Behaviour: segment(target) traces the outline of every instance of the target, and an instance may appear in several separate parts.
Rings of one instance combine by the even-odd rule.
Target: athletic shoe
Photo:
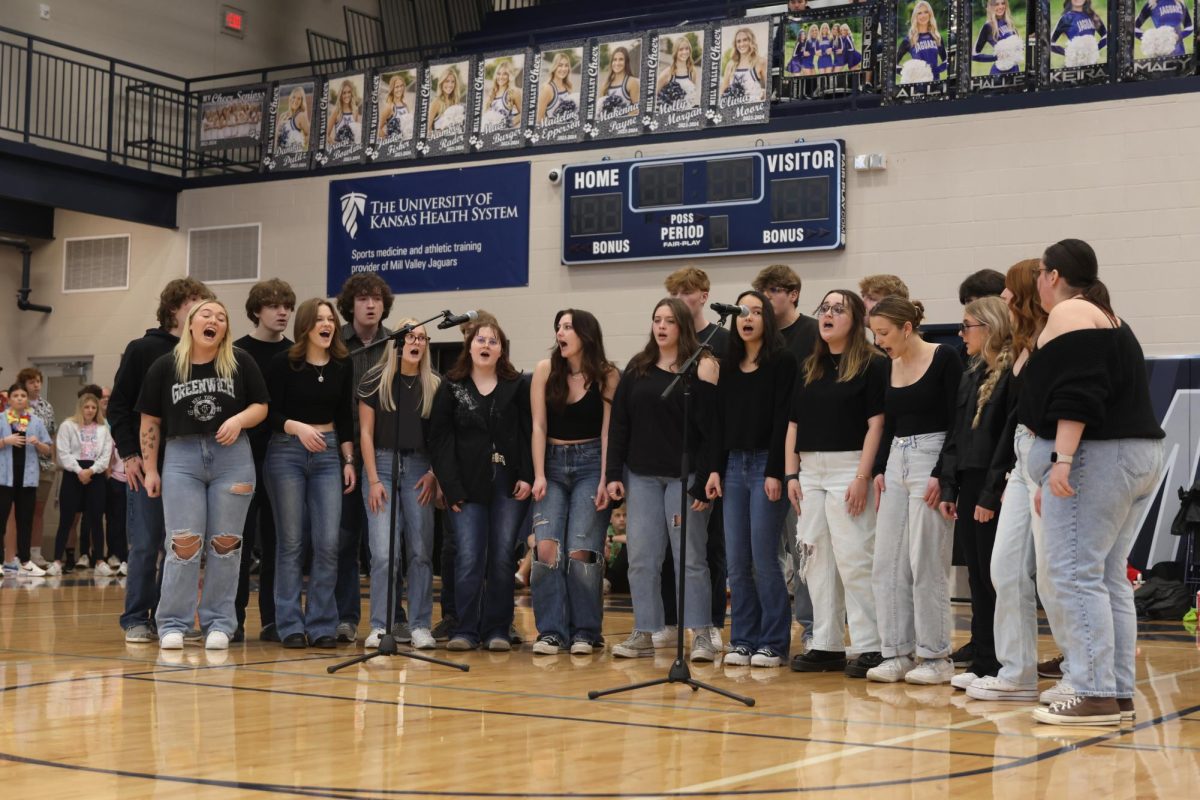
[[[39,567],[45,569],[48,567],[48,563],[41,553],[40,548],[31,548],[31,561]]]
[[[975,655],[975,648],[973,642],[969,641],[953,652],[950,657],[953,662],[953,667],[965,667],[969,666],[973,663]]]
[[[480,646],[463,636],[455,636],[448,641],[446,649],[450,651],[467,651],[476,649]]]
[[[304,649],[308,647],[308,641],[305,633],[295,633],[284,636],[281,643],[283,648],[288,649]]]
[[[273,623],[269,623],[260,630],[259,640],[265,642],[273,642],[278,643],[280,639],[278,631],[276,627]]]
[[[368,649],[377,649],[380,645],[381,638],[386,631],[382,628],[372,628],[364,642],[364,647]]]
[[[1020,688],[997,676],[985,676],[977,679],[966,688],[966,693],[969,698],[987,701],[1032,701],[1036,699],[1038,693],[1036,688]]]
[[[1134,708],[1134,703],[1132,698],[1117,698],[1117,702],[1121,715],[1121,723],[1131,723],[1135,721],[1136,717],[1136,712]]]
[[[410,628],[407,622],[398,622],[393,625],[393,635],[397,643],[408,644],[412,642],[412,636]]]
[[[711,641],[718,652],[723,651],[724,647],[722,636],[722,629],[713,625],[709,630]]]
[[[734,645],[723,657],[723,663],[727,666],[746,666],[751,663],[752,653],[748,646],[742,645]]]
[[[14,557],[11,561],[4,562],[3,570],[10,572],[15,572],[20,571],[21,565],[18,559]]]
[[[1039,696],[1039,703],[1043,705],[1050,705],[1068,700],[1076,696],[1074,688],[1063,681],[1061,679],[1050,688],[1041,692]]]
[[[752,667],[775,668],[779,667],[782,662],[781,656],[772,649],[767,647],[763,647],[755,651],[751,658],[750,663]]]
[[[569,651],[571,655],[590,655],[594,653],[595,647],[590,641],[583,639],[576,639],[571,644]]]
[[[99,577],[108,577],[115,576],[117,573],[106,561],[99,561],[96,565],[94,574]]]
[[[649,632],[634,630],[624,642],[613,647],[612,652],[613,656],[624,658],[653,657],[655,646],[652,636]]]
[[[21,564],[19,574],[28,577],[42,577],[46,575],[46,571],[39,567],[31,561],[24,562],[26,563]]]
[[[310,640],[310,646],[321,649],[335,649],[337,646],[337,641],[335,636],[331,635],[323,635]]]
[[[439,642],[448,641],[457,623],[454,617],[443,617],[433,628],[431,633],[435,640]]]
[[[691,662],[699,662],[710,663],[715,661],[718,651],[711,637],[711,627],[698,629],[694,632],[690,657]]]
[[[341,643],[355,643],[357,639],[357,635],[356,626],[347,622],[341,622],[336,629],[336,640]]]
[[[929,685],[935,685],[949,683],[954,676],[954,666],[950,659],[925,659],[905,675],[904,680],[910,684]]]
[[[558,654],[562,648],[561,644],[557,637],[550,634],[544,634],[538,638],[534,644],[532,649],[535,654],[552,656]]]
[[[506,652],[511,651],[512,647],[511,638],[507,638],[502,636],[497,636],[490,639],[487,643],[487,650],[494,652]]]
[[[508,638],[511,645],[519,645],[524,642],[524,638],[516,628],[514,624],[510,624]]]
[[[60,562],[55,561],[46,567],[46,576],[62,576],[62,566]]]
[[[123,563],[117,556],[111,555],[107,560],[108,565],[115,570]]]
[[[904,680],[905,676],[916,667],[916,662],[909,656],[905,655],[886,659],[880,665],[869,670],[866,674],[866,678],[873,681],[889,683],[894,683]]]
[[[1048,678],[1060,680],[1063,676],[1061,667],[1064,657],[1060,654],[1046,661],[1037,663],[1037,673],[1039,677]]]
[[[1115,698],[1107,697],[1085,697],[1076,695],[1068,699],[1051,704],[1048,708],[1037,707],[1033,713],[1035,721],[1047,724],[1067,726],[1118,726],[1122,720],[1122,713]]]
[[[118,574],[123,577],[128,575],[128,567],[127,562],[122,561],[119,565],[118,570]]]
[[[951,686],[956,689],[965,691],[970,685],[980,677],[974,673],[969,671],[955,675],[950,681]]]
[[[149,625],[143,624],[136,624],[125,630],[125,643],[150,643],[155,640],[155,636]]]
[[[844,652],[826,651],[814,648],[805,653],[791,658],[790,667],[792,671],[801,672],[832,672],[845,670],[847,664]]]
[[[678,628],[674,626],[667,626],[660,630],[653,633],[652,636],[653,648],[658,649],[674,648],[677,644],[678,638]]]
[[[844,672],[847,677],[854,678],[865,678],[869,671],[883,663],[883,658],[880,652],[876,651],[863,652],[856,658],[847,663]]]
[[[165,650],[182,650],[184,646],[184,638],[182,632],[173,631],[163,635],[160,639],[160,649]]]
[[[228,650],[230,641],[229,635],[221,631],[215,630],[209,632],[206,638],[205,645],[205,650]]]
[[[75,568],[83,570],[91,568],[91,563],[89,557],[85,554],[81,554],[75,562]]]
[[[431,650],[436,648],[436,642],[428,628],[414,628],[411,632],[411,645],[414,649],[421,650]]]

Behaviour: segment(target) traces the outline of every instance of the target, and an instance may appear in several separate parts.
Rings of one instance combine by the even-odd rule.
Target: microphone
[[[744,305],[739,305],[720,303],[714,303],[710,304],[710,309],[722,316],[745,317],[749,316],[750,312],[749,308]]]
[[[477,318],[479,313],[473,309],[460,314],[447,314],[444,320],[437,325],[438,330],[442,330],[457,326]]]

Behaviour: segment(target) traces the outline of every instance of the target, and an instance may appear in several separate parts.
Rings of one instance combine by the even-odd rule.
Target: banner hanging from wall
[[[654,132],[697,130],[703,128],[706,122],[704,113],[708,106],[708,94],[704,68],[704,59],[708,31],[706,27],[664,29],[650,33],[647,39],[648,54],[646,78],[650,94],[647,107],[648,129]]]
[[[474,96],[474,112],[470,143],[474,149],[484,151],[516,148],[525,146],[524,133],[526,126],[524,95],[525,70],[529,57],[524,49],[484,55],[477,59],[471,90]]]
[[[327,257],[327,294],[335,296],[348,276],[359,273],[379,274],[397,294],[421,292],[528,286],[530,167],[529,161],[491,166],[417,172],[330,182]]]
[[[962,55],[959,61],[959,86],[968,87],[972,93],[996,93],[1025,90],[1029,83],[1028,76],[1036,71],[1036,63],[1032,57],[1033,50],[1029,45],[1034,28],[1029,24],[1033,19],[1028,0],[961,0],[959,18],[965,34]]]
[[[1122,79],[1137,80],[1190,75],[1195,71],[1195,28],[1196,0],[1137,0],[1119,5],[1118,10],[1120,17],[1118,28],[1122,47]]]
[[[422,156],[434,156],[467,152],[467,134],[472,116],[472,98],[470,88],[473,60],[468,58],[433,62],[428,63],[420,96],[421,118],[421,131],[416,148]]]
[[[826,7],[782,16],[777,22],[782,28],[774,37],[781,44],[779,98],[784,99],[822,99],[872,91],[870,85],[877,67],[877,29],[880,14],[887,14],[891,11],[881,4],[851,4]]]
[[[270,172],[308,169],[315,138],[319,133],[320,123],[314,121],[313,110],[320,85],[318,79],[309,79],[294,81],[279,81],[275,86],[271,107],[268,115],[267,138],[263,163],[264,170]]]
[[[706,61],[708,92],[708,105],[705,114],[710,123],[717,126],[727,126],[768,122],[770,112],[770,86],[772,71],[771,58],[774,40],[773,17],[757,17],[727,21],[713,26],[709,33],[709,54]],[[844,70],[846,53],[844,45],[851,41],[849,32],[844,37],[840,26],[835,39],[840,69]]]
[[[353,72],[329,76],[325,80],[319,110],[321,125],[319,141],[314,160],[316,166],[335,166],[359,163],[363,160],[367,142],[367,133],[370,123],[369,105],[370,96],[367,92],[367,74],[363,72]]]
[[[260,84],[255,85],[203,92],[200,97],[200,116],[201,120],[197,149],[204,151],[258,145],[262,139],[263,113],[269,86]]]
[[[525,101],[530,122],[526,135],[531,144],[548,144],[580,141],[583,136],[586,113],[585,105],[591,90],[590,76],[584,66],[586,42],[580,40],[541,46],[534,50],[528,73]]]
[[[1116,37],[1110,37],[1110,0],[1039,0],[1038,40],[1039,44],[1039,86],[1054,88],[1107,82],[1116,64],[1110,57]]]
[[[895,12],[885,20],[884,37],[889,57],[885,59],[886,81],[890,90],[888,95],[893,101],[906,102],[947,99],[952,95],[957,78],[956,67],[959,45],[954,36],[957,30],[958,4],[953,0],[893,0]],[[832,62],[832,53],[817,63]]]
[[[643,36],[624,34],[592,40],[587,49],[587,71],[593,78],[591,99],[587,105],[590,112],[585,130],[589,136],[600,139],[639,135],[643,129],[642,119],[645,106],[645,93],[642,80],[646,72],[644,58],[646,50]]]
[[[373,99],[369,116],[367,157],[374,161],[386,161],[412,158],[415,154],[416,132],[420,127],[418,120],[420,106],[418,96],[422,81],[423,70],[419,63],[379,68],[373,73],[371,82]]]

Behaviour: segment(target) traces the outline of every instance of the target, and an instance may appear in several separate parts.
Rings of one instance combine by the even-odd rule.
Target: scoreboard
[[[845,246],[845,149],[843,140],[827,140],[741,150],[570,165],[564,168],[562,263],[579,264],[794,251],[839,249]]]

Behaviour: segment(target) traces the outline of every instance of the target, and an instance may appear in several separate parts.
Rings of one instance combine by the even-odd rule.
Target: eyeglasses
[[[987,327],[987,323],[979,323],[973,324],[961,323],[959,326],[959,333],[965,333],[968,329],[972,328],[981,327]]]
[[[764,293],[769,295],[788,294],[793,290],[786,287],[780,286],[772,286],[764,289]]]
[[[482,336],[477,336],[474,340],[475,343],[482,346],[487,346],[494,347],[499,346],[500,342],[496,339]]]
[[[834,316],[841,316],[847,313],[847,307],[843,304],[832,304],[824,303],[815,310],[816,316],[822,316],[830,312]]]
[[[404,338],[406,344],[425,344],[429,342],[429,337],[422,334],[407,333]]]

